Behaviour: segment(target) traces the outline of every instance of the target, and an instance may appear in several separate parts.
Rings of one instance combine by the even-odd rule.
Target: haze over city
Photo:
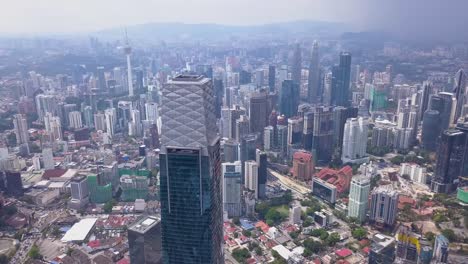
[[[2,3],[0,22],[0,264],[78,264],[393,264],[464,264],[468,258],[468,47],[468,0],[232,0],[93,0],[15,0]]]

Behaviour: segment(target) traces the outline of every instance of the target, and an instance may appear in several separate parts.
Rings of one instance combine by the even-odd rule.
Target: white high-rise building
[[[59,109],[57,99],[54,95],[46,94],[40,94],[36,96],[36,104],[39,120],[43,121],[44,115],[48,112],[54,114],[52,115],[57,115]]]
[[[97,132],[98,131],[105,131],[106,129],[106,123],[105,114],[101,113],[98,113],[94,114],[94,126]]]
[[[358,176],[352,178],[350,189],[348,208],[348,217],[353,217],[359,220],[361,223],[365,221],[366,217],[366,214],[368,206],[369,193],[370,189],[370,181],[368,177],[364,176]]]
[[[290,213],[289,220],[291,224],[299,224],[301,220],[301,215],[302,211],[301,206],[294,206],[294,207],[290,209]]]
[[[77,128],[82,128],[82,119],[81,112],[77,111],[73,111],[69,113],[69,127],[72,128],[79,129]]]
[[[27,144],[29,141],[28,126],[26,116],[21,114],[15,114],[13,120],[14,130],[16,137],[16,141],[18,145],[25,144]]]
[[[274,136],[275,138],[274,127],[272,126],[268,126],[264,128],[264,149],[265,151],[269,151],[273,149],[274,147]]]
[[[110,108],[105,110],[105,116],[106,128],[106,132],[112,137],[114,136],[115,132],[115,128],[117,119],[116,110],[115,108]]]
[[[153,102],[151,102],[145,104],[146,116],[146,120],[150,122],[152,124],[156,124],[159,117],[158,108],[158,104]]]
[[[361,117],[357,118],[348,118],[345,124],[343,138],[342,155],[342,159],[343,163],[353,162],[354,163],[362,163],[368,160],[366,153],[368,132],[368,120],[364,118]]]
[[[223,194],[223,205],[224,211],[226,211],[229,217],[239,217],[242,212],[242,198],[242,183],[241,179],[242,175],[242,167],[240,161],[222,163]]]
[[[256,161],[251,160],[249,161],[245,161],[245,175],[244,173],[245,181],[244,186],[248,189],[254,191],[254,196],[257,200],[258,198],[258,165]]]
[[[422,167],[417,164],[403,163],[402,162],[400,171],[400,175],[408,175],[412,181],[417,182],[422,184],[426,184],[426,168]]]
[[[137,137],[141,136],[142,127],[140,115],[140,111],[135,109],[133,110],[131,110],[131,121],[129,124],[129,136],[133,136]]]
[[[55,141],[59,140],[59,141],[63,140],[61,122],[59,117],[55,116],[54,116],[49,112],[45,114],[44,118],[44,122],[45,128],[47,132],[50,136],[51,140]]]
[[[53,159],[53,152],[51,148],[44,148],[42,151],[42,155],[43,167],[45,170],[49,170],[54,169],[55,165],[55,163]]]

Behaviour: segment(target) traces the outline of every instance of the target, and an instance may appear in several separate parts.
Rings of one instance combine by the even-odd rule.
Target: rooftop
[[[140,219],[136,222],[131,225],[130,225],[128,229],[135,232],[143,234],[147,232],[150,229],[160,223],[161,218],[154,216],[147,216]]]

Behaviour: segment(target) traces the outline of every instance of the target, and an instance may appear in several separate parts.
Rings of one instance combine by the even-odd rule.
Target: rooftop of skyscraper
[[[147,232],[150,229],[159,223],[161,219],[159,217],[155,216],[144,216],[134,223],[129,226],[128,229],[129,230],[139,233],[143,234]]]

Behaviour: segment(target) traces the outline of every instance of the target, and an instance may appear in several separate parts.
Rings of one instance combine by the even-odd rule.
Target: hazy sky
[[[22,33],[83,32],[143,23],[154,22],[213,23],[244,25],[307,19],[314,20],[344,22],[354,26],[357,30],[380,29],[403,34],[409,34],[422,33],[433,36],[438,34],[456,36],[460,31],[464,35],[468,32],[465,28],[468,22],[466,11],[468,7],[468,0],[3,0],[0,18],[0,33]]]

